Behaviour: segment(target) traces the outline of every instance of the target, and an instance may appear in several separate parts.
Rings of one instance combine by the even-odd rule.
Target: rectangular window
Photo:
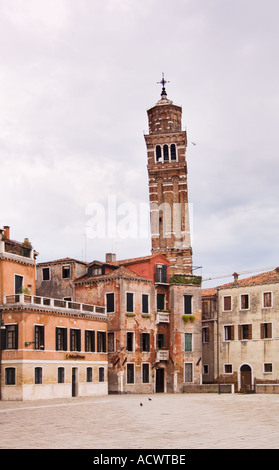
[[[126,295],[126,311],[132,313],[134,312],[134,294],[129,292],[127,292]]]
[[[70,265],[66,265],[62,266],[62,278],[65,279],[70,279],[71,275],[71,269]]]
[[[225,341],[229,341],[234,340],[234,326],[232,325],[228,325],[224,326],[224,337]]]
[[[264,373],[272,373],[272,363],[264,363]]]
[[[224,296],[223,299],[223,311],[231,311],[232,309],[232,305],[231,296]]]
[[[64,367],[58,367],[58,383],[64,383],[65,381],[65,371]]]
[[[272,307],[272,293],[270,292],[264,292],[263,295],[263,308],[268,308]]]
[[[109,332],[108,335],[108,352],[114,352],[115,348],[114,339],[114,332]]]
[[[242,340],[248,340],[252,339],[252,324],[245,324],[243,325],[239,325],[239,339]]]
[[[105,371],[104,367],[99,367],[99,382],[104,382],[105,378]]]
[[[167,266],[162,264],[157,264],[155,270],[155,283],[167,283]]]
[[[207,327],[203,327],[202,330],[202,342],[204,343],[208,343],[209,341],[209,328]]]
[[[88,382],[92,382],[93,380],[93,371],[92,367],[87,367],[86,372],[86,381]]]
[[[157,348],[160,349],[165,348],[166,345],[165,340],[165,334],[159,334],[161,333],[157,334]]]
[[[106,294],[106,298],[107,312],[110,313],[111,313],[115,311],[114,300],[114,293],[108,293]]]
[[[261,323],[260,326],[261,339],[267,339],[272,338],[272,323]]]
[[[185,352],[193,351],[192,350],[192,333],[185,333]]]
[[[157,295],[157,310],[164,310],[165,308],[165,294],[159,293]]]
[[[140,337],[141,349],[142,352],[149,352],[150,350],[150,333],[141,333]]]
[[[6,349],[18,349],[18,325],[16,324],[14,325],[6,325]]]
[[[206,375],[209,373],[209,367],[206,363],[204,366],[203,364],[203,374],[207,374]]]
[[[20,294],[22,292],[23,286],[23,276],[19,275],[15,275],[15,294]]]
[[[232,374],[232,364],[225,364],[224,366],[224,370],[225,374]]]
[[[95,331],[91,330],[85,330],[85,351],[88,352],[95,352]]]
[[[77,329],[70,329],[70,350],[73,351],[81,351],[81,330]]]
[[[59,351],[66,351],[67,349],[67,330],[66,328],[56,327],[56,350]]]
[[[15,385],[16,383],[16,369],[13,367],[8,367],[6,368],[5,369],[5,385]]]
[[[190,295],[184,295],[184,314],[187,315],[189,314],[190,316],[192,313],[192,296]]]
[[[147,363],[143,363],[142,366],[142,383],[149,383],[149,373],[150,373],[149,371],[150,367],[149,369],[149,364]]]
[[[126,335],[126,350],[130,352],[133,351],[134,341],[134,333],[132,332],[127,332]]]
[[[43,350],[44,348],[44,326],[42,325],[35,325],[34,328],[34,335],[35,341],[34,348],[37,349]]]
[[[102,331],[98,331],[97,334],[97,352],[105,352],[107,351],[106,342],[106,332]]]
[[[128,363],[127,366],[127,384],[134,384],[134,364],[132,363]]]
[[[35,367],[35,384],[42,384],[42,367]]]
[[[249,309],[249,294],[243,294],[240,296],[241,302],[240,300],[241,310],[245,310]]]
[[[42,268],[42,277],[43,281],[51,280],[50,279],[50,268],[48,267],[46,268]]]
[[[142,294],[142,313],[148,314],[149,312],[149,295],[147,294]]]
[[[193,380],[193,364],[191,363],[185,363],[185,382],[192,382]]]

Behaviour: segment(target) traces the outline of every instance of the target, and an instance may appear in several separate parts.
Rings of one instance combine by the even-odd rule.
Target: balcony
[[[156,324],[161,323],[169,323],[169,311],[157,311],[156,316]]]
[[[86,304],[58,299],[28,295],[29,294],[14,294],[12,295],[4,295],[4,305],[12,305],[35,306],[39,306],[43,307],[47,309],[58,309],[66,313],[67,310],[76,314],[93,315],[103,316],[105,319],[107,315],[105,307],[90,304]]]
[[[169,350],[165,349],[160,349],[156,351],[156,362],[164,361],[168,361],[169,359]]]

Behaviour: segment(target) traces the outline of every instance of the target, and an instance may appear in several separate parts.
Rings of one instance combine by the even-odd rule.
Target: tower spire
[[[170,82],[168,81],[166,81],[164,77],[164,73],[162,73],[162,79],[159,83],[158,81],[157,83],[162,85],[162,90],[161,95],[162,99],[163,97],[167,97],[166,89],[165,88],[165,84]]]

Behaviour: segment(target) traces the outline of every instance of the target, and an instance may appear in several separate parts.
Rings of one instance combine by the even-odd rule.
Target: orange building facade
[[[34,250],[28,245],[14,242],[9,239],[9,230],[1,230],[0,274],[1,292],[1,379],[0,384],[1,398],[5,400],[26,400],[46,398],[65,398],[75,396],[103,395],[108,393],[107,366],[107,317],[105,307],[101,305],[83,304],[36,295]]]

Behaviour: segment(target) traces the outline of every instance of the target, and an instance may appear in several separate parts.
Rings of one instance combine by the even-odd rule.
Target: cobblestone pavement
[[[112,395],[101,397],[44,400],[33,402],[0,402],[0,449],[6,449],[166,449],[279,449],[279,395],[183,394],[179,395],[161,394],[148,395]]]

